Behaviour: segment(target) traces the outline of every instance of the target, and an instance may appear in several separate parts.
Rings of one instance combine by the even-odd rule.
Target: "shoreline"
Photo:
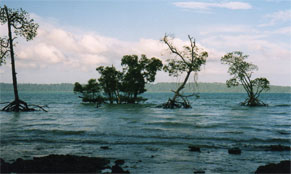
[[[16,159],[14,162],[10,163],[6,162],[0,157],[0,172],[3,173],[128,173],[130,172],[125,170],[121,167],[124,163],[124,160],[116,160],[114,165],[110,166],[110,160],[106,158],[92,157],[85,156],[65,155],[60,155],[52,154],[47,156],[41,157],[33,157],[32,159],[24,160],[21,158]]]
[[[16,159],[14,162],[10,163],[6,162],[0,157],[0,172],[3,173],[104,173],[108,174],[121,173],[130,173],[130,171],[122,169],[122,165],[126,162],[119,159],[115,160],[114,165],[110,166],[110,161],[108,158],[90,157],[86,156],[66,155],[60,155],[52,154],[47,156],[41,157],[33,157],[32,159],[24,160],[21,158]],[[278,163],[271,163],[259,166],[257,168],[254,172],[256,174],[272,173],[275,174],[290,174],[291,172],[290,166],[291,162],[290,160],[283,160]],[[205,171],[194,171],[194,173],[205,173]],[[193,147],[189,147],[191,152],[191,150],[193,151]],[[196,148],[194,151],[197,151]]]

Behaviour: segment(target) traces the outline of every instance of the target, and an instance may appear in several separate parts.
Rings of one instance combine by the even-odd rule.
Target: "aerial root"
[[[189,102],[186,98],[181,97],[183,101],[182,102],[178,101],[175,101],[169,98],[169,99],[166,103],[162,104],[162,107],[165,109],[172,109],[179,108],[183,108],[188,109],[186,108],[191,108],[191,106]]]
[[[256,98],[248,98],[243,102],[240,104],[243,106],[268,106],[268,105]]]
[[[47,112],[47,110],[43,108],[48,106],[33,105],[29,105],[25,102],[21,100],[14,100],[3,108],[2,111],[10,112],[14,112],[25,111],[23,112],[34,111],[41,110]],[[9,103],[7,102],[3,103],[0,104],[2,104]]]

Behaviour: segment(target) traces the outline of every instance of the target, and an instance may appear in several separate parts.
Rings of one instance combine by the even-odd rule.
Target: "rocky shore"
[[[0,160],[0,169],[1,169],[0,173],[129,173],[129,171],[123,170],[121,166],[124,162],[123,160],[116,160],[114,166],[110,167],[110,160],[104,158],[90,157],[83,156],[65,155],[51,155],[43,157],[35,157],[30,160],[24,160],[19,158],[12,163],[8,163],[1,159]]]
[[[290,174],[291,172],[290,165],[291,161],[289,160],[284,160],[286,161],[281,161],[281,162],[277,164],[273,164],[273,163],[258,167],[256,171],[255,170],[255,174]]]
[[[110,163],[110,160],[105,158],[91,157],[84,156],[66,155],[56,155],[52,154],[47,156],[41,157],[35,157],[32,159],[25,160],[20,158],[11,163],[6,162],[0,158],[0,173],[100,173],[104,174],[121,173],[131,173],[128,171],[124,170],[122,166],[124,165],[125,161],[123,160],[115,160],[114,163]],[[254,174],[263,174],[268,173],[279,174],[291,174],[290,163],[291,165],[291,160],[286,160],[276,164],[268,164],[260,166],[259,165]],[[290,151],[290,147],[278,145],[272,145],[265,150],[274,151]],[[227,150],[229,154],[241,155],[242,150],[236,147]],[[191,152],[196,152],[200,153],[201,151],[200,147],[190,145],[187,149]],[[207,173],[207,171],[201,170],[194,170],[194,173]],[[106,146],[100,148],[103,149],[111,149]]]

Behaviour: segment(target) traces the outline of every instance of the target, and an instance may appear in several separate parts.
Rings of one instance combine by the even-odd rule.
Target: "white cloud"
[[[268,22],[263,24],[261,24],[258,26],[264,27],[268,26],[272,26],[279,23],[283,23],[288,22],[290,25],[291,23],[291,10],[281,10],[283,11],[278,11],[271,14],[268,14],[263,17],[267,20],[268,20]]]
[[[288,43],[274,42],[266,40],[263,38],[258,37],[254,35],[240,34],[242,35],[231,36],[233,35],[216,35],[210,36],[202,40],[202,43],[207,46],[226,52],[238,51],[242,51],[249,56],[249,61],[259,66],[259,73],[264,74],[271,74],[275,76],[279,73],[288,74],[290,73],[290,60],[291,52],[290,47]]]
[[[57,64],[68,67],[75,68],[84,71],[88,71],[95,70],[96,67],[102,65],[120,65],[120,60],[123,55],[130,54],[145,54],[149,57],[161,57],[161,51],[165,46],[158,40],[142,38],[135,42],[128,42],[105,36],[92,32],[71,32],[75,30],[61,28],[47,22],[39,17],[37,17],[39,25],[38,36],[31,41],[27,42],[21,39],[17,39],[18,44],[16,45],[15,50],[17,62],[17,65],[22,68],[33,68],[38,69],[44,67],[49,67]]]
[[[76,81],[85,82],[90,78],[96,78],[97,74],[95,68],[101,65],[114,65],[120,68],[120,61],[123,55],[130,54],[145,54],[149,57],[158,57],[165,61],[169,56],[167,48],[159,39],[140,38],[138,41],[125,41],[114,38],[103,36],[97,33],[91,32],[78,31],[71,29],[65,29],[39,19],[40,27],[38,31],[38,36],[33,40],[28,42],[17,39],[19,43],[16,47],[17,69],[20,74],[26,74],[28,78],[23,82],[31,82],[32,78],[30,76],[36,74],[41,74],[34,78],[38,78],[42,75],[45,77],[40,80],[47,79],[47,84],[51,79],[54,82],[74,82]],[[272,31],[263,31],[253,27],[243,25],[221,26],[211,27],[207,26],[208,29],[202,30],[202,39],[197,40],[197,45],[207,51],[209,55],[206,65],[202,68],[200,81],[218,81],[223,82],[227,77],[227,67],[220,64],[220,58],[226,53],[232,51],[240,50],[250,55],[249,60],[259,66],[259,72],[263,74],[275,74],[271,76],[276,78],[276,73],[286,74],[290,74],[290,61],[291,51],[289,43],[281,42],[277,38],[275,41],[266,39],[273,34],[290,34],[290,27],[286,27],[278,28]],[[186,39],[184,40],[176,38],[173,43],[182,50],[182,46],[190,42]],[[162,81],[167,81],[171,80],[166,73],[158,73],[157,80]],[[8,67],[8,61],[6,67],[3,74],[11,71]],[[4,81],[10,82],[11,78]]]
[[[249,4],[244,2],[221,2],[217,3],[207,2],[175,2],[174,5],[178,7],[190,9],[194,9],[207,10],[211,8],[224,8],[234,10],[245,10],[250,9],[253,7]]]
[[[49,63],[58,63],[64,60],[64,56],[62,52],[59,49],[52,45],[49,45],[45,43],[38,43],[34,45],[29,47],[26,47],[20,50],[18,54],[17,54],[20,59],[24,59],[24,61],[29,61],[27,60],[36,61],[44,61],[42,62],[46,64]]]

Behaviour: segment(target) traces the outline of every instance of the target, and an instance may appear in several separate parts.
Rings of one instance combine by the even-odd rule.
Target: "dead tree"
[[[173,38],[169,37],[167,34],[163,37],[162,41],[166,44],[169,49],[171,54],[175,55],[175,58],[169,59],[167,60],[168,64],[163,67],[164,71],[168,72],[170,76],[178,77],[182,74],[186,73],[186,75],[183,81],[180,85],[174,92],[174,96],[171,98],[169,98],[167,102],[162,105],[163,108],[169,108],[171,109],[184,107],[182,108],[191,108],[191,106],[189,102],[188,97],[193,96],[196,94],[188,95],[188,96],[181,94],[181,92],[184,88],[193,72],[196,73],[201,70],[200,69],[201,65],[205,64],[206,62],[206,58],[208,57],[208,53],[205,51],[200,51],[196,44],[195,40],[189,34],[188,37],[190,44],[191,45],[187,45],[183,46],[183,50],[179,50],[173,43]]]

